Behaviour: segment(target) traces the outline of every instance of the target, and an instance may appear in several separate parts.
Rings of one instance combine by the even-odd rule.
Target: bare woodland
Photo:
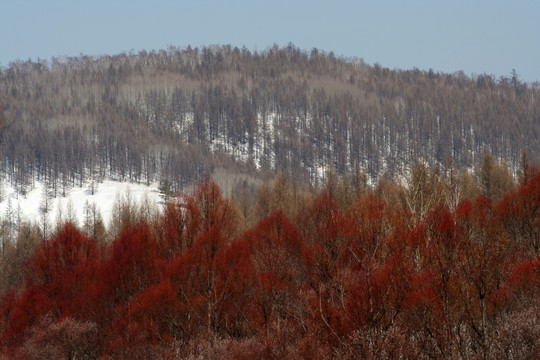
[[[172,48],[158,51],[120,54],[114,56],[55,58],[49,61],[16,61],[0,71],[0,107],[3,125],[0,135],[0,158],[4,176],[24,193],[35,179],[48,182],[54,193],[90,180],[114,177],[139,182],[168,181],[176,191],[224,167],[230,174],[242,173],[254,176],[274,176],[279,170],[304,182],[318,183],[330,167],[340,176],[362,171],[374,182],[382,176],[391,177],[407,173],[416,160],[445,167],[472,168],[479,164],[485,151],[508,163],[515,174],[523,148],[535,162],[540,153],[540,112],[538,84],[523,83],[515,72],[498,79],[486,74],[469,77],[462,73],[446,74],[417,70],[391,70],[376,64],[371,66],[358,59],[341,58],[319,50],[303,51],[291,44],[283,49],[275,46],[259,52],[227,46]]]

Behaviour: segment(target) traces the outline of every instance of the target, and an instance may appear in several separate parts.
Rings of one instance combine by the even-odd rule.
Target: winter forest
[[[489,75],[446,74],[416,70],[393,70],[317,50],[303,51],[291,44],[258,52],[229,46],[183,48],[95,57],[54,58],[50,61],[19,61],[0,69],[0,202],[9,196],[2,189],[13,189],[22,199],[38,186],[43,187],[43,202],[62,197],[81,186],[99,192],[99,183],[112,180],[159,186],[161,203],[136,202],[128,196],[117,200],[108,220],[89,203],[81,222],[69,216],[47,224],[30,221],[12,213],[0,215],[0,359],[394,359],[534,359],[540,357],[540,110],[538,84],[521,83],[517,73],[496,79]]]
[[[446,167],[471,168],[478,165],[485,150],[508,163],[513,171],[517,168],[523,147],[534,161],[540,157],[540,90],[537,84],[522,83],[516,73],[497,79],[485,74],[469,78],[462,73],[444,74],[414,70],[395,70],[365,64],[361,59],[346,59],[315,49],[305,52],[291,44],[286,48],[272,47],[259,53],[227,46],[172,48],[156,52],[124,53],[115,56],[60,58],[44,61],[15,62],[0,71],[0,112],[8,126],[0,135],[0,149],[3,180],[12,182],[23,194],[36,179],[47,182],[55,193],[88,180],[112,177],[138,182],[169,181],[174,190],[181,190],[222,167],[231,173],[245,173],[256,176],[281,171],[303,182],[318,183],[330,166],[341,176],[362,171],[373,184],[379,177],[406,174],[416,159]]]

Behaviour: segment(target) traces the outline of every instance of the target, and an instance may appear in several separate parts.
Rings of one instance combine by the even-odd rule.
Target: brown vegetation
[[[122,229],[107,242],[90,237],[70,223],[60,226],[50,238],[36,243],[39,230],[30,228],[20,231],[18,241],[7,248],[1,259],[0,352],[5,358],[84,358],[243,359],[412,358],[416,359],[509,358],[537,358],[540,354],[540,330],[538,323],[540,284],[539,231],[540,171],[529,163],[519,185],[513,184],[497,203],[481,192],[506,186],[506,178],[491,170],[477,180],[491,186],[468,193],[467,174],[444,173],[417,163],[406,187],[387,180],[375,190],[341,191],[354,188],[351,178],[333,177],[318,190],[298,186],[281,173],[272,184],[264,185],[242,206],[224,197],[214,181],[204,180],[191,193],[172,197],[162,212],[149,217],[135,207],[119,206],[117,211],[124,216]]]

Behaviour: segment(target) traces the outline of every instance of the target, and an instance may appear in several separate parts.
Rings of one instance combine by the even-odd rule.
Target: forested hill
[[[283,48],[275,46],[259,52],[227,46],[172,48],[155,52],[124,53],[114,56],[54,58],[50,61],[16,61],[0,71],[0,114],[5,125],[0,136],[0,153],[4,172],[23,192],[35,178],[49,181],[53,187],[74,185],[95,178],[115,177],[137,181],[169,180],[177,188],[197,180],[219,167],[231,172],[266,173],[280,169],[305,181],[316,181],[330,166],[340,175],[353,171],[365,171],[373,180],[383,174],[397,175],[418,158],[430,163],[448,164],[452,158],[458,167],[473,167],[486,149],[515,168],[524,147],[535,162],[540,157],[540,86],[523,83],[515,72],[507,78],[496,79],[488,74],[469,77],[462,73],[444,74],[416,70],[391,70],[377,65],[371,66],[358,59],[346,59],[315,49],[306,52],[290,45]]]

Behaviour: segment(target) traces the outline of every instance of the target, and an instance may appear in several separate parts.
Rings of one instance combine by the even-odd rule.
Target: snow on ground
[[[84,223],[84,210],[86,202],[90,205],[95,204],[101,214],[105,224],[109,225],[115,203],[120,199],[124,199],[129,196],[137,205],[147,200],[152,204],[160,205],[164,203],[159,193],[157,184],[147,185],[108,180],[97,184],[94,195],[92,195],[89,184],[79,187],[75,187],[66,192],[66,197],[62,197],[61,190],[56,197],[49,197],[47,217],[50,224],[54,224],[58,219],[58,214],[60,210],[62,219],[66,219],[70,211],[76,217],[79,227]],[[0,219],[6,219],[9,213],[16,219],[19,212],[22,219],[39,223],[43,220],[44,194],[43,183],[36,182],[34,188],[29,191],[25,195],[17,194],[14,188],[7,184],[3,184],[2,194],[3,198],[0,204]]]

